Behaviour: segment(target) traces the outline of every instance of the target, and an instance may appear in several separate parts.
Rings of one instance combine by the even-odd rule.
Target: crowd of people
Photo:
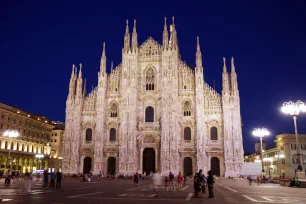
[[[187,177],[182,175],[180,171],[176,177],[172,172],[169,172],[169,175],[163,178],[162,176],[158,173],[153,174],[153,177],[152,177],[155,195],[155,197],[158,197],[158,188],[163,184],[167,192],[168,191],[183,191],[183,186],[186,182],[187,181]],[[211,171],[208,172],[208,176],[207,177],[204,175],[202,170],[201,170],[195,174],[193,179],[194,189],[194,197],[197,198],[204,197],[206,193],[206,187],[207,185],[209,195],[208,198],[212,198],[214,197],[213,188],[215,181]],[[177,189],[175,186],[177,182]],[[202,192],[202,194],[200,197],[200,192]]]
[[[10,186],[11,184],[11,179],[13,183],[17,183],[19,182],[19,178],[23,177],[22,183],[19,184],[19,192],[22,193],[26,192],[27,193],[31,193],[31,191],[33,183],[34,178],[36,177],[36,181],[40,181],[40,178],[42,175],[43,179],[43,188],[48,188],[46,187],[52,188],[56,188],[56,190],[60,190],[61,189],[62,177],[62,173],[59,171],[49,173],[46,168],[41,175],[40,173],[35,174],[27,172],[22,175],[20,171],[16,171],[6,170],[6,171],[2,177],[5,179],[4,184],[6,186]]]

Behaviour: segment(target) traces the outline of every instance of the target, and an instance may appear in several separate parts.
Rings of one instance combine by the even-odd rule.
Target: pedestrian
[[[7,170],[5,173],[5,181],[4,185],[7,186],[11,185],[10,184],[10,170]]]
[[[251,187],[252,182],[252,178],[250,174],[248,177],[249,184]]]
[[[167,192],[169,187],[169,182],[168,177],[165,177],[164,183],[166,190]]]
[[[173,191],[175,191],[174,182],[174,175],[171,171],[169,174],[169,182],[170,192],[172,187]]]
[[[257,177],[257,181],[259,187],[260,182],[260,178],[258,174]]]
[[[209,196],[208,198],[214,198],[213,186],[215,181],[214,182],[214,178],[211,171],[208,171],[208,175],[207,182],[208,186]]]
[[[182,175],[180,171],[179,174],[177,178],[178,186],[178,191],[182,191],[183,175],[182,177]]]
[[[162,178],[159,173],[154,173],[152,177],[154,189],[155,197],[158,197],[158,186],[161,185],[162,185]]]
[[[206,188],[207,182],[206,177],[203,173],[202,175],[202,179],[201,186],[202,196],[203,198],[206,193]]]
[[[54,188],[55,187],[54,182],[55,184],[55,178],[56,176],[54,172],[51,172],[50,177],[50,188]]]
[[[138,174],[137,171],[134,175],[134,184],[138,184]]]
[[[56,190],[60,190],[61,188],[62,177],[62,173],[58,170],[56,174]]]
[[[202,179],[201,174],[202,176],[202,170],[200,169],[198,173],[195,173],[194,178],[194,197],[197,198],[199,197],[199,193],[201,190],[201,183]]]
[[[48,175],[49,177],[48,172],[46,168],[43,173],[44,184],[44,188],[47,188],[48,184]]]

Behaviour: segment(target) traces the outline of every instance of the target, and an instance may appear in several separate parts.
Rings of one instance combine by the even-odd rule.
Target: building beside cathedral
[[[106,51],[104,42],[98,77],[98,85],[88,95],[83,87],[82,64],[77,73],[77,67],[73,65],[66,104],[66,123],[64,136],[63,173],[85,173],[91,171],[95,174],[102,172],[111,174],[115,172],[131,174],[137,172],[160,172],[167,175],[171,171],[175,173],[181,172],[185,175],[191,175],[200,169],[205,171],[212,170],[217,176],[235,176],[239,175],[243,160],[243,150],[240,107],[240,100],[236,73],[233,58],[231,60],[231,73],[228,72],[225,59],[223,59],[222,87],[222,93],[220,94],[205,82],[199,39],[197,39],[195,59],[197,67],[193,68],[182,61],[177,37],[177,32],[173,18],[169,32],[165,18],[162,45],[150,37],[139,46],[137,38],[136,25],[136,20],[131,34],[127,22],[122,53],[122,62],[113,69],[112,65],[110,74],[106,73]]]

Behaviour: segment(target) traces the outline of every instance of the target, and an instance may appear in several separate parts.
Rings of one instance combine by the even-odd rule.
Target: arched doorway
[[[192,159],[189,157],[185,157],[184,160],[184,176],[191,176],[193,174],[192,169]]]
[[[144,173],[149,174],[151,172],[155,173],[155,150],[152,148],[145,148],[143,152],[143,172],[146,172]]]
[[[83,170],[83,174],[86,174],[90,172],[91,171],[91,167],[92,159],[89,157],[85,157],[84,159]]]
[[[116,159],[113,157],[109,157],[108,160],[107,173],[112,175],[115,174],[116,168]]]
[[[215,157],[212,157],[211,160],[211,171],[213,175],[220,176],[220,163],[219,158]]]

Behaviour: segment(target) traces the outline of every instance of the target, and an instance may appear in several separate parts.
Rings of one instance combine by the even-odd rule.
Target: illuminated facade
[[[49,142],[49,138],[51,134],[51,130],[55,127],[50,120],[46,118],[41,116],[33,115],[29,113],[5,104],[0,103],[0,157],[1,171],[3,171],[7,168],[10,167],[11,170],[19,170],[23,173],[27,172],[31,172],[39,168],[48,168],[48,157],[50,153],[51,149]],[[3,135],[4,132],[10,129],[19,131],[20,136],[16,138],[9,139]],[[35,158],[35,154],[38,154],[41,153],[45,155],[45,158],[39,159]],[[8,153],[10,149],[11,160],[8,160]]]
[[[104,43],[98,76],[98,85],[88,95],[83,87],[82,64],[77,74],[77,68],[73,65],[66,105],[66,119],[65,126],[63,172],[73,174],[91,171],[95,174],[102,172],[111,174],[115,172],[131,174],[137,172],[160,172],[167,175],[171,171],[175,173],[181,172],[186,175],[192,175],[195,171],[202,169],[206,172],[211,169],[216,175],[225,176],[239,176],[243,160],[243,150],[240,108],[240,99],[236,72],[233,57],[231,61],[231,73],[228,72],[225,59],[223,61],[222,86],[223,84],[222,95],[205,82],[199,39],[197,41],[195,59],[196,65],[193,69],[181,59],[174,19],[169,30],[165,19],[162,45],[150,37],[139,46],[137,38],[136,25],[136,20],[131,34],[127,22],[122,53],[122,62],[115,67],[111,66],[111,73],[106,73],[106,52]],[[220,79],[222,69],[220,66]]]
[[[273,177],[280,177],[278,176],[287,177],[295,177],[295,171],[297,168],[297,149],[295,137],[295,134],[281,134],[276,136],[276,146],[272,148],[266,149],[263,153],[263,158],[264,168],[266,175],[270,175]],[[303,168],[306,169],[306,134],[299,134],[299,145],[301,150],[302,158]],[[246,163],[247,162],[260,162],[260,155],[255,153],[256,154],[245,155],[244,159]]]

